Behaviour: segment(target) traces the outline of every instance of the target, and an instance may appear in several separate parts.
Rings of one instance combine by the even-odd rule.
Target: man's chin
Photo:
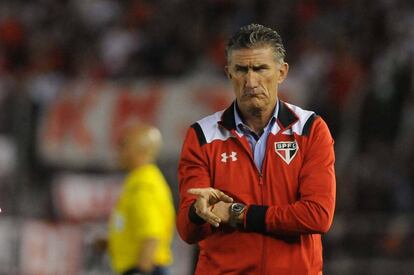
[[[246,107],[248,108],[245,108],[245,111],[251,115],[256,116],[260,115],[265,109],[263,105],[255,104],[251,104]]]
[[[241,106],[239,106],[242,112],[246,112],[253,115],[258,115],[268,110],[268,106],[267,102],[263,102],[263,100],[258,100],[253,98],[247,101],[242,102]]]
[[[245,105],[247,109],[258,109],[260,110],[265,109],[266,105],[267,104],[264,104],[263,100],[259,100],[261,99],[254,97],[247,101],[246,100],[244,105]]]

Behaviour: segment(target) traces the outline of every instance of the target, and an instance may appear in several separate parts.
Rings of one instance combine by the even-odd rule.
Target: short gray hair
[[[286,53],[282,40],[279,34],[274,30],[270,28],[263,26],[259,24],[250,24],[240,28],[229,40],[226,49],[226,54],[228,61],[232,50],[238,49],[259,47],[262,46],[271,46],[275,54],[275,57],[284,60]]]

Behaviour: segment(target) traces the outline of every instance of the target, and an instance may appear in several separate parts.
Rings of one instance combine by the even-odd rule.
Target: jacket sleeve
[[[188,131],[184,142],[179,162],[178,170],[179,188],[179,194],[180,198],[177,221],[177,229],[179,234],[183,240],[190,244],[195,243],[203,239],[207,236],[212,233],[210,225],[200,218],[195,212],[192,206],[196,199],[196,196],[187,193],[187,190],[191,188],[198,188],[209,187],[211,186],[210,182],[211,182],[209,174],[208,161],[198,135],[202,134],[196,132],[194,125]],[[199,127],[199,132],[202,130]]]
[[[333,220],[335,201],[336,184],[334,166],[335,159],[333,146],[334,142],[326,124],[320,117],[317,117],[313,124],[304,147],[305,149],[303,164],[299,176],[299,199],[295,202],[288,205],[274,206],[268,206],[250,205],[246,213],[245,224],[247,229],[253,231],[265,233],[290,234],[325,233],[329,230]]]

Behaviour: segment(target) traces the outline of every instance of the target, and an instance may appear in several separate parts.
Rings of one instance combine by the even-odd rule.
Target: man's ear
[[[229,67],[226,65],[224,68],[224,70],[226,74],[229,79],[232,79],[232,76],[230,72],[229,71]]]
[[[286,78],[289,70],[289,66],[288,63],[284,62],[280,65],[279,71],[279,75],[278,82],[279,84],[283,82]]]

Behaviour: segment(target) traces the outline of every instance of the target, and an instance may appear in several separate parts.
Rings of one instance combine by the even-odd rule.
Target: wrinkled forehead
[[[228,62],[229,65],[246,65],[269,64],[273,64],[277,61],[276,55],[272,47],[267,45],[259,47],[247,48],[234,49],[229,53]]]

